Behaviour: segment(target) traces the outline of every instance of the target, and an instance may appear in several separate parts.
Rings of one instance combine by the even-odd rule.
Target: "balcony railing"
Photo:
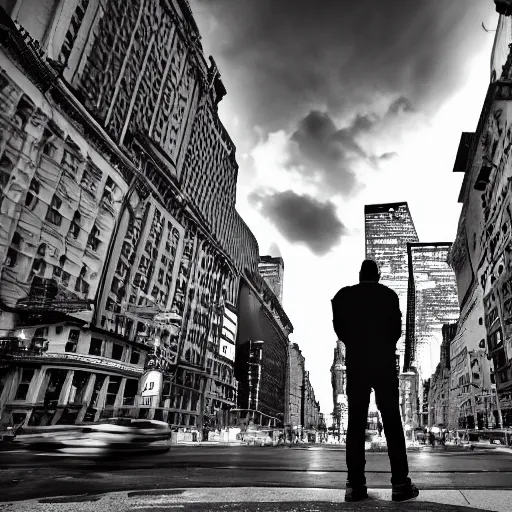
[[[2,337],[0,340],[0,356],[21,355],[43,355],[48,349],[48,340],[45,338],[35,337],[30,340],[25,340],[18,337]]]

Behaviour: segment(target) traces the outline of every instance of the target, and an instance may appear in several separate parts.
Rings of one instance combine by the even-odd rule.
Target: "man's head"
[[[365,281],[378,282],[380,278],[380,275],[378,267],[375,261],[371,260],[364,260],[361,266],[361,269],[359,274],[359,278],[360,282]]]

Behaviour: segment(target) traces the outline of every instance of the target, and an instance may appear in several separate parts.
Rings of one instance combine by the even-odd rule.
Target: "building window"
[[[27,396],[30,384],[34,375],[34,370],[32,369],[22,368],[21,371],[20,382],[19,382],[15,397],[15,400],[25,400]]]
[[[65,347],[65,351],[75,353],[76,351],[80,333],[80,331],[76,329],[71,329],[69,333],[68,340]]]
[[[25,206],[31,210],[33,210],[37,203],[37,195],[40,189],[40,184],[34,177],[31,181],[31,183],[25,199]]]
[[[81,214],[77,211],[75,213],[69,229],[69,234],[75,239],[77,239],[79,235],[80,231]]]
[[[138,388],[138,380],[134,379],[127,379],[125,386],[124,396],[123,401],[123,405],[132,406],[135,404],[135,398],[137,394]]]
[[[112,359],[118,360],[122,360],[124,346],[116,343],[113,343],[112,348]]]
[[[110,376],[108,385],[107,390],[105,406],[113,406],[115,403],[120,386],[121,382],[121,377],[115,376]]]
[[[68,403],[73,404],[82,404],[84,401],[84,396],[86,391],[87,385],[89,381],[90,373],[81,371],[74,371],[72,383],[68,399]]]
[[[100,246],[100,242],[99,238],[100,234],[100,230],[95,226],[93,226],[93,227],[90,234],[88,238],[87,247],[96,252]]]
[[[130,364],[138,364],[140,360],[140,352],[136,351],[132,351],[130,358]]]
[[[62,200],[55,194],[52,199],[51,205],[47,212],[46,216],[46,220],[55,225],[60,226],[62,221],[62,217],[58,210],[62,204]]]
[[[104,375],[98,374],[100,375],[96,375],[96,377],[90,403],[92,408],[96,408],[99,406],[99,402],[100,394],[102,388],[105,381],[106,376]]]
[[[90,348],[89,349],[89,353],[90,355],[101,356],[103,355],[103,340],[96,338],[91,338]]]
[[[48,384],[44,393],[44,404],[47,406],[51,402],[58,402],[60,395],[68,370],[60,369],[52,369],[48,371]]]
[[[70,56],[72,51],[89,4],[89,0],[79,0],[78,4],[73,15],[63,43],[59,57],[59,61],[63,64],[67,65]]]

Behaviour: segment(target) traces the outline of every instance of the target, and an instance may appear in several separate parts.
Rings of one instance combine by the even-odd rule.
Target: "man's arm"
[[[402,334],[402,314],[400,308],[399,299],[396,293],[393,292],[393,298],[390,318],[391,322],[391,333],[390,333],[392,340],[396,345]]]
[[[333,322],[333,327],[338,339],[345,343],[345,332],[343,319],[343,315],[345,312],[343,294],[344,289],[341,289],[331,301],[332,308]]]
[[[339,340],[343,341],[342,330],[342,324],[341,315],[337,314],[337,308],[336,301],[337,300],[333,299],[331,301],[333,317],[333,327],[336,334]]]

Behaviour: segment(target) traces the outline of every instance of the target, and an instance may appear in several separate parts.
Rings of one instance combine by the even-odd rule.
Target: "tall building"
[[[459,315],[459,308],[455,275],[447,261],[451,243],[408,243],[407,248],[409,273],[408,294],[408,304],[406,320],[406,348],[404,370],[409,371],[413,366],[418,370],[420,382],[429,378],[434,372],[439,362],[440,349],[443,339],[442,329],[444,324],[457,322]]]
[[[397,351],[400,357],[400,367],[403,367],[405,352],[405,325],[407,306],[408,270],[407,244],[419,242],[418,237],[407,203],[393,203],[369,205],[365,205],[365,228],[366,258],[375,260],[379,267],[381,274],[380,282],[394,290],[398,294],[402,316],[403,333],[397,345]]]
[[[450,356],[450,345],[456,333],[457,328],[457,324],[446,324],[442,326],[442,343],[440,349],[440,358],[435,371],[430,378],[423,382],[428,382],[427,386],[423,385],[421,389],[428,389],[427,394],[427,402],[422,407],[422,411],[426,412],[423,418],[424,425],[448,428],[458,428],[460,425],[453,425],[450,421],[453,415],[451,413],[450,391],[451,387],[450,371],[451,367]]]
[[[258,268],[260,274],[267,283],[282,304],[283,294],[284,264],[282,257],[260,256]]]
[[[305,369],[305,359],[297,343],[290,343],[289,352],[289,416],[288,420],[289,428],[291,433],[299,433],[303,426],[302,420],[303,400],[302,398]]]
[[[512,277],[512,164],[509,155],[512,133],[507,127],[510,123],[511,90],[502,86],[512,78],[512,56],[510,48],[512,41],[512,22],[510,11],[504,10],[499,18],[491,59],[491,71],[490,82],[475,132],[462,135],[453,171],[464,175],[458,200],[462,205],[457,234],[450,255],[450,262],[456,274],[461,313],[457,335],[452,343],[452,388],[457,395],[453,397],[460,423],[478,424],[478,401],[476,395],[488,394],[492,397],[485,405],[490,407],[492,423],[499,426],[512,426],[512,291],[510,284]],[[483,363],[488,358],[492,360],[493,371]],[[504,5],[510,2],[495,2]],[[472,366],[478,369],[475,373]]]
[[[218,117],[218,105],[226,92],[214,59],[205,60],[193,15],[186,0],[104,0],[24,0],[0,3],[0,142],[0,422],[34,426],[95,421],[112,415],[159,419],[200,433],[204,425],[226,426],[239,401],[235,359],[242,365],[258,359],[258,352],[242,350],[246,322],[260,322],[264,327],[253,340],[264,342],[256,402],[264,403],[269,414],[284,414],[288,336],[292,327],[273,292],[258,283],[259,244],[235,209],[238,168],[234,145]],[[241,317],[239,296],[245,285],[255,292],[259,307]],[[245,374],[241,373],[241,385],[247,387]]]
[[[348,402],[346,394],[346,377],[345,354],[345,348],[343,343],[338,339],[334,351],[333,363],[330,370],[331,374],[331,381],[333,396],[333,413],[337,423],[336,428],[342,432],[346,431],[348,424]]]

